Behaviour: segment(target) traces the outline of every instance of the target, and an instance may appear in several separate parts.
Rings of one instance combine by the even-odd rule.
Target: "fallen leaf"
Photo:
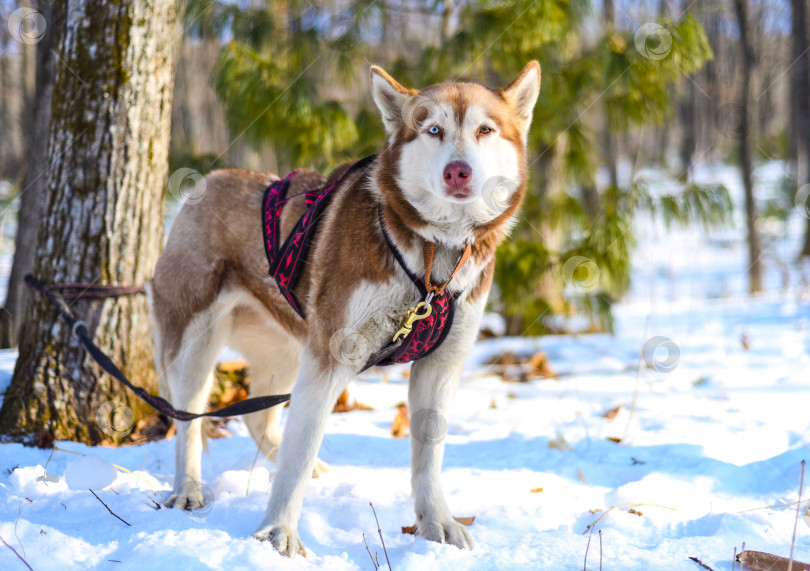
[[[623,407],[623,405],[621,405],[609,410],[603,414],[601,415],[603,419],[604,418],[611,420],[615,419],[618,414]]]
[[[555,449],[563,451],[569,451],[573,449],[567,444],[564,438],[561,434],[557,434],[557,435],[554,439],[549,441],[547,445],[549,449]]]
[[[588,480],[585,476],[584,473],[580,470],[577,471],[577,476],[579,480],[586,484],[590,482]]]
[[[629,514],[633,514],[639,516],[639,517],[643,516],[643,514],[640,510],[636,510],[632,508],[628,511]]]
[[[530,493],[539,493],[543,492],[544,489],[541,487],[537,488],[535,488],[530,490]]]
[[[494,398],[493,399],[491,403],[489,408],[493,409],[497,409],[498,408],[496,402]]]
[[[743,333],[741,336],[741,343],[744,350],[750,350],[750,341],[747,335]]]
[[[607,437],[607,440],[611,441],[615,443],[620,444],[622,441],[622,439],[618,437]]]
[[[408,534],[415,535],[416,533],[417,528],[416,524],[411,526],[402,526],[401,529],[402,534]]]
[[[783,557],[764,552],[746,550],[737,555],[736,560],[756,571],[788,571],[790,559]],[[810,569],[810,564],[793,560],[792,571],[798,571]]]
[[[391,432],[393,437],[398,438],[403,438],[408,436],[410,423],[408,412],[408,406],[404,403],[400,403],[397,405],[398,411],[393,422]]]
[[[537,352],[529,359],[529,363],[531,366],[531,374],[544,378],[556,377],[556,373],[551,368],[546,355],[544,352]]]

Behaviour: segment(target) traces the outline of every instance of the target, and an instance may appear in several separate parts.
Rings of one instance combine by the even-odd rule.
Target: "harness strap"
[[[464,250],[454,269],[446,281],[440,286],[431,283],[430,278],[434,255],[435,243],[431,242],[425,242],[423,249],[425,273],[425,287],[429,293],[431,292],[437,295],[443,295],[445,289],[449,283],[457,273],[466,263],[469,259],[471,255],[471,245],[469,242],[465,244]]]
[[[419,291],[422,297],[427,296],[428,292],[422,280],[412,272],[403,258],[402,254],[394,243],[388,232],[384,222],[382,204],[378,204],[378,213],[379,221],[383,236],[388,246],[394,257],[411,281],[412,281]]]

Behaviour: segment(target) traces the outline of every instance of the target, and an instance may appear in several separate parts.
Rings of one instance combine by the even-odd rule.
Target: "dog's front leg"
[[[312,474],[328,417],[339,395],[352,376],[352,370],[333,361],[324,364],[307,349],[302,356],[303,365],[292,393],[288,418],[278,457],[278,469],[273,480],[271,496],[265,517],[254,536],[262,540],[269,540],[282,555],[291,556],[298,554],[307,555],[297,532],[297,524],[300,516],[305,488]]]
[[[441,482],[441,469],[448,423],[447,413],[460,377],[461,362],[448,363],[433,355],[414,364],[409,384],[409,405],[411,421],[412,475],[411,479],[417,522],[418,534],[430,540],[452,544],[460,548],[473,549],[474,542],[465,527],[455,521],[445,499]]]

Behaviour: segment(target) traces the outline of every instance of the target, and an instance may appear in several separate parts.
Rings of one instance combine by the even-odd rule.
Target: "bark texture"
[[[89,282],[105,284],[142,284],[150,276],[162,244],[164,213],[162,195],[167,179],[172,87],[177,48],[180,38],[178,6],[174,0],[72,0],[57,4],[56,24],[60,29],[50,128],[47,190],[39,232],[34,272],[42,282]],[[0,432],[23,440],[37,439],[43,444],[54,438],[94,443],[125,438],[129,432],[111,412],[124,405],[134,412],[134,421],[150,410],[96,366],[57,317],[52,305],[38,297],[31,297],[21,335],[20,356],[0,414]],[[150,326],[144,295],[102,301],[75,301],[73,311],[86,322],[95,341],[136,384],[154,391],[157,379],[153,368]]]

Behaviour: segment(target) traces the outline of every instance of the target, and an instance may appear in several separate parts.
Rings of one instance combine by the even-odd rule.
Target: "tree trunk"
[[[810,102],[808,102],[808,93],[810,93],[810,56],[808,56],[807,17],[805,0],[791,0],[792,20],[791,42],[792,46],[791,87],[791,104],[793,119],[790,123],[792,127],[792,137],[795,147],[795,156],[797,179],[797,188],[810,183]],[[800,256],[805,257],[810,256],[810,218],[806,227],[804,241]]]
[[[55,38],[59,31],[54,24],[54,8],[49,2],[40,2],[39,9],[46,22],[46,32],[36,47],[35,97],[31,122],[32,128],[26,132],[30,134],[25,171],[19,197],[20,205],[18,214],[14,256],[7,289],[5,304],[0,314],[0,347],[5,348],[16,346],[28,293],[22,282],[23,277],[32,271],[41,209],[40,204],[46,192],[46,173],[48,162],[48,141],[51,99],[53,83]]]
[[[609,119],[610,115],[610,110],[606,104],[604,107],[604,122],[601,136],[602,140],[603,158],[607,167],[609,176],[609,186],[614,188],[618,186],[617,159],[615,149],[615,142],[612,131],[612,126]],[[603,13],[603,23],[608,34],[613,34],[615,23],[615,7],[614,0],[604,0]],[[598,204],[598,194],[596,200]]]
[[[752,161],[750,145],[750,86],[752,69],[754,64],[754,56],[748,30],[746,0],[735,0],[734,5],[740,33],[741,62],[742,68],[739,105],[740,109],[739,139],[741,169],[745,195],[746,219],[748,234],[749,266],[749,292],[754,293],[762,291],[761,264],[761,250],[756,226],[757,216],[752,177]]]
[[[59,65],[56,70],[49,141],[48,190],[39,232],[34,273],[42,282],[86,282],[127,285],[144,283],[153,270],[162,242],[164,213],[162,195],[166,183],[173,77],[180,32],[178,7],[174,0],[71,0],[58,4],[56,24],[65,32],[59,35]],[[128,407],[136,420],[151,410],[100,370],[58,318],[52,306],[38,297],[31,297],[21,335],[20,354],[0,415],[0,432],[25,440],[69,439],[90,443],[126,438],[130,427],[117,424],[119,417],[110,418],[112,410]],[[157,379],[152,364],[150,325],[144,296],[133,296],[97,301],[78,300],[71,309],[83,320],[95,341],[134,383],[154,391]]]

